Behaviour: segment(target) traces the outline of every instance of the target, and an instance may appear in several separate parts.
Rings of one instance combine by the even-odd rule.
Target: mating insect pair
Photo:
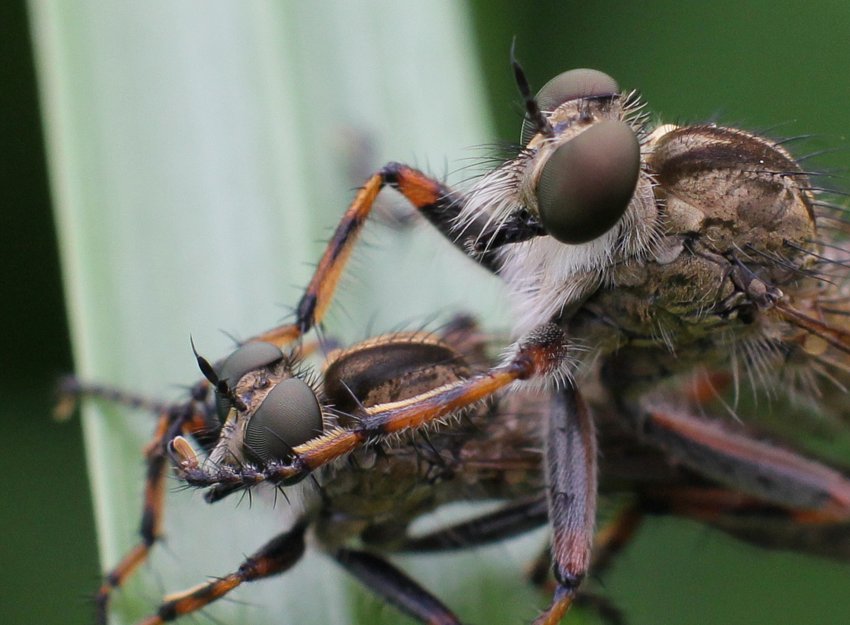
[[[845,422],[849,351],[847,254],[833,235],[846,227],[838,208],[819,202],[806,174],[780,145],[744,131],[714,126],[650,127],[638,100],[601,72],[578,70],[559,75],[533,97],[520,67],[514,66],[527,111],[520,153],[461,194],[405,165],[389,164],[369,179],[346,211],[296,310],[296,320],[253,338],[216,366],[198,358],[205,377],[185,403],[162,407],[156,434],[146,450],[148,468],[141,542],[108,576],[99,594],[100,618],[105,621],[108,597],[146,556],[157,537],[168,461],[187,485],[207,488],[208,502],[267,482],[305,501],[295,524],[249,557],[235,572],[167,599],[148,623],[162,622],[198,610],[241,584],[285,571],[299,559],[308,529],[341,565],[402,610],[423,622],[458,623],[449,609],[379,555],[395,551],[436,551],[500,540],[550,521],[555,594],[535,623],[558,623],[576,598],[593,556],[600,567],[623,545],[646,512],[668,512],[699,519],[758,544],[827,553],[829,534],[850,532],[850,481],[840,471],[791,448],[767,442],[740,424],[722,420],[726,391],[737,391],[744,376],[758,392],[789,394]],[[302,369],[302,338],[324,318],[340,274],[380,190],[392,186],[468,257],[505,280],[517,309],[516,341],[502,361],[491,364],[471,327],[450,324],[442,338],[414,333],[379,337],[332,356],[320,379]],[[460,499],[501,499],[507,506],[476,520],[420,537],[407,535],[409,521],[443,503]],[[598,493],[629,495],[627,505],[593,547]],[[75,382],[68,389],[72,395],[108,395]],[[773,524],[769,533],[752,532],[754,521]]]

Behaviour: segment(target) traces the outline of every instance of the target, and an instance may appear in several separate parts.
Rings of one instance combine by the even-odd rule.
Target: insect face
[[[242,345],[216,367],[219,384],[215,391],[215,403],[216,411],[223,424],[219,439],[210,456],[210,462],[219,466],[238,466],[245,463],[263,463],[290,458],[293,448],[322,433],[323,427],[322,410],[315,390],[303,379],[296,376],[296,364],[276,346],[268,343],[259,342]]]
[[[619,90],[614,80],[597,70],[570,70],[551,80],[536,96],[537,105],[549,114],[540,120],[543,128],[535,129],[529,118],[524,121],[521,136],[530,160],[523,166],[525,181],[520,188],[519,202],[539,217],[546,233],[564,243],[578,244],[590,241],[604,234],[621,218],[634,194],[640,168],[640,148],[633,128],[623,120],[623,111],[618,100]]]
[[[634,93],[621,93],[613,79],[593,70],[572,70],[553,79],[535,96],[540,116],[529,115],[523,125],[524,148],[517,157],[485,177],[473,189],[459,219],[459,232],[473,223],[487,222],[471,246],[480,253],[496,255],[496,272],[508,282],[518,314],[517,336],[548,320],[556,320],[589,349],[592,356],[629,347],[658,348],[658,353],[640,358],[667,361],[659,370],[685,369],[717,352],[727,352],[730,341],[747,340],[764,345],[781,339],[782,328],[766,313],[784,293],[790,303],[797,292],[807,294],[824,287],[809,275],[817,257],[813,200],[807,175],[780,145],[744,131],[708,125],[651,128]],[[537,222],[541,230],[525,240],[501,244],[493,234],[512,222]]]
[[[526,118],[521,135],[527,144],[517,157],[482,178],[470,193],[457,223],[460,233],[477,221],[486,221],[488,227],[478,234],[472,247],[486,253],[498,245],[494,233],[527,212],[545,235],[506,245],[496,250],[498,271],[514,291],[520,319],[516,331],[519,335],[562,310],[567,314],[593,290],[605,283],[611,267],[631,258],[647,256],[657,236],[659,218],[653,192],[654,180],[640,163],[646,136],[640,102],[631,94],[621,94],[614,79],[594,70],[571,70],[551,80],[535,98],[543,111],[536,125]]]

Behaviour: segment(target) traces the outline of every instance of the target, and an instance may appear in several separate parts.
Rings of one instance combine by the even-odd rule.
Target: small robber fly
[[[406,165],[390,162],[367,180],[342,218],[295,311],[295,320],[254,337],[214,365],[198,355],[203,377],[185,402],[157,406],[158,424],[144,455],[148,465],[140,543],[107,574],[98,594],[99,621],[105,622],[110,595],[146,557],[158,537],[168,464],[186,485],[204,489],[209,503],[268,484],[302,502],[295,523],[265,544],[231,573],[166,598],[146,624],[162,623],[199,610],[242,584],[285,572],[301,558],[308,533],[345,569],[398,609],[424,623],[460,623],[448,606],[385,559],[390,553],[446,551],[498,541],[549,524],[550,546],[533,579],[551,586],[551,601],[534,623],[557,624],[581,595],[587,571],[601,569],[626,544],[645,515],[665,513],[696,519],[755,544],[850,559],[850,459],[819,460],[777,436],[770,440],[750,422],[739,396],[746,390],[795,403],[809,417],[848,426],[850,252],[840,241],[848,225],[841,207],[825,201],[802,168],[779,143],[744,131],[715,125],[652,125],[638,97],[601,72],[584,69],[564,72],[533,94],[517,61],[512,62],[526,111],[520,152],[461,193]],[[325,317],[341,273],[382,188],[392,187],[457,248],[506,282],[517,311],[513,343],[495,360],[474,324],[461,316],[438,332],[383,335],[331,353],[319,371],[304,364],[312,348],[304,339]],[[501,499],[503,506],[478,518],[423,535],[408,532],[411,521],[447,502]],[[129,404],[140,403],[134,396],[70,379],[64,387],[67,397],[98,396]],[[609,523],[596,529],[598,497],[621,497],[625,502]]]

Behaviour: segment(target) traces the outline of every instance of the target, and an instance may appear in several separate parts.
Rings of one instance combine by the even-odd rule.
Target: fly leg
[[[613,518],[596,531],[594,538],[591,565],[594,577],[600,576],[631,541],[646,515],[639,502],[630,502],[622,507]],[[611,625],[621,625],[627,621],[621,611],[613,601],[595,592],[582,589],[573,602],[575,606],[596,614],[602,621]],[[528,579],[535,586],[545,592],[552,593],[556,588],[551,576],[552,566],[552,550],[550,543],[544,548],[528,567]]]
[[[200,411],[193,408],[194,401],[182,405],[178,405],[164,411],[160,414],[154,436],[146,446],[144,453],[146,469],[141,523],[139,531],[141,538],[140,542],[121,558],[118,564],[106,574],[95,598],[97,622],[104,625],[107,621],[107,616],[109,601],[112,591],[123,585],[132,574],[147,558],[152,547],[161,537],[167,470],[166,442],[177,436],[180,432],[192,434],[197,423],[203,423],[204,430],[208,429]]]
[[[56,419],[62,421],[69,419],[83,399],[90,398],[106,401],[111,404],[123,406],[135,410],[140,410],[155,414],[160,414],[168,410],[170,406],[168,403],[159,401],[134,393],[115,388],[108,385],[85,383],[72,374],[64,377],[59,382],[57,392],[58,397],[54,413]]]
[[[345,266],[382,189],[389,186],[397,191],[438,230],[465,253],[469,253],[473,241],[480,236],[484,225],[473,223],[455,233],[456,221],[464,206],[464,198],[440,182],[410,167],[397,163],[389,163],[370,177],[359,191],[337,226],[296,309],[295,322],[276,327],[254,337],[249,341],[263,341],[283,346],[296,340],[321,322],[331,302]],[[480,254],[476,258],[480,264],[491,269],[494,259],[486,254]]]
[[[58,415],[64,417],[71,413],[78,402],[84,398],[99,399],[131,408],[147,410],[159,414],[154,435],[145,447],[144,454],[146,468],[143,494],[142,517],[139,530],[140,540],[106,575],[95,596],[96,622],[105,625],[111,593],[122,585],[147,558],[152,547],[161,537],[167,467],[166,442],[179,434],[194,435],[201,440],[217,433],[217,427],[212,420],[206,399],[209,387],[205,382],[199,383],[192,391],[192,399],[182,404],[169,404],[152,400],[107,386],[86,384],[73,377],[68,377],[61,382]]]
[[[166,432],[170,430],[173,422],[180,420],[180,429],[172,432],[176,435],[180,432],[194,436],[203,441],[217,438],[219,425],[214,409],[208,401],[211,388],[207,380],[203,380],[195,384],[190,390],[190,399],[182,403],[170,403],[149,398],[132,392],[107,385],[85,382],[70,374],[59,381],[57,406],[54,411],[56,418],[62,420],[69,418],[81,401],[87,399],[93,399],[135,410],[142,410],[159,416],[155,435],[145,448],[145,453],[163,441]]]
[[[428,553],[437,553],[485,545],[511,538],[541,527],[548,519],[548,502],[543,498],[535,498],[506,506],[474,518],[421,536],[408,538],[398,546],[393,548],[393,552]],[[398,608],[424,623],[458,623],[457,618],[437,600],[385,560],[366,552],[340,550],[337,554],[337,560],[374,592],[382,596]]]
[[[472,519],[420,536],[408,538],[392,551],[416,553],[438,553],[491,544],[516,537],[543,526],[549,519],[548,501],[543,497],[526,500],[506,506]],[[626,505],[609,524],[597,531],[594,541],[592,564],[595,572],[598,565],[605,566],[623,549],[633,536],[643,517],[636,505]],[[604,598],[583,591],[574,601],[575,605],[592,611],[607,623],[618,624],[624,622],[621,613],[612,603]],[[544,591],[555,592],[554,585],[549,583],[552,566],[552,554],[551,545],[547,545],[546,549],[535,559],[529,571],[529,581]]]
[[[452,525],[421,536],[409,537],[393,550],[399,552],[430,553],[451,551],[490,544],[511,538],[536,529],[544,525],[548,518],[548,506],[544,498],[535,498],[506,506],[464,522]]]
[[[144,454],[146,469],[143,495],[142,518],[139,530],[141,541],[122,557],[118,564],[107,573],[95,596],[96,620],[99,624],[106,624],[109,601],[112,591],[123,585],[132,574],[147,558],[152,547],[161,537],[161,531],[164,508],[165,482],[167,471],[167,459],[165,442],[176,436],[181,432],[191,434],[192,416],[197,412],[192,410],[192,404],[177,405],[162,412],[159,417],[154,437],[146,446]]]
[[[256,581],[287,571],[301,559],[305,550],[304,536],[307,526],[307,522],[299,521],[289,530],[278,535],[253,554],[245,559],[236,571],[184,591],[170,595],[160,604],[156,614],[144,619],[140,625],[159,625],[185,615],[198,611],[227,594],[243,583]]]
[[[622,625],[626,622],[621,611],[612,600],[595,593],[584,589],[573,599],[573,605],[583,610],[589,611],[597,615],[600,620],[610,625]],[[556,586],[551,577],[552,563],[551,544],[547,544],[529,566],[527,575],[529,580],[533,585],[546,594],[555,593]],[[594,576],[596,576],[595,569],[596,554],[594,550],[593,564]]]
[[[569,384],[553,395],[553,404],[548,416],[544,433],[544,465],[550,521],[552,528],[552,563],[556,586],[550,606],[534,620],[534,625],[557,625],[577,598],[578,591],[590,565],[597,499],[597,452],[594,425],[586,406],[574,386]]]
[[[509,505],[472,519],[420,536],[409,538],[393,551],[417,553],[435,553],[462,549],[495,543],[515,537],[543,526],[549,519],[548,501],[541,497]],[[633,506],[627,506],[617,518],[604,528],[598,531],[594,541],[593,565],[595,570],[598,553],[607,554],[606,561],[622,549],[634,533],[637,526]],[[596,614],[607,623],[618,624],[623,622],[621,613],[611,602],[603,598],[583,591],[575,600],[575,604]],[[555,589],[549,583],[552,564],[551,545],[547,547],[534,562],[529,574],[530,581],[539,588],[554,593]]]
[[[403,539],[400,544],[393,544],[394,530],[388,535],[380,530],[363,538],[365,543],[398,553],[436,553],[478,546],[500,541],[540,527],[547,521],[547,507],[544,499],[536,498],[510,505],[469,520],[419,536]],[[428,624],[455,624],[459,622],[456,616],[436,598],[417,583],[384,559],[370,552],[341,549],[335,555],[338,562],[372,591],[415,619]]]
[[[631,541],[642,523],[647,513],[643,508],[644,503],[635,501],[624,505],[610,521],[596,531],[594,536],[591,567],[596,576],[605,571]],[[544,590],[555,591],[550,586],[550,575],[552,568],[552,549],[550,544],[541,551],[528,568],[528,578],[532,584]]]
[[[146,471],[143,499],[142,518],[139,530],[141,541],[122,557],[118,564],[106,574],[95,596],[96,622],[101,625],[106,625],[110,597],[113,591],[123,585],[136,569],[146,560],[153,545],[160,539],[163,514],[166,470],[166,459],[161,443],[154,440],[149,444],[145,455]],[[160,419],[158,430],[163,429],[168,418],[164,412]]]
[[[753,497],[761,501],[795,511],[795,515],[800,521],[832,523],[850,521],[850,480],[838,471],[795,452],[752,437],[744,431],[734,430],[726,424],[697,417],[682,411],[666,408],[649,406],[640,411],[637,421],[640,433],[647,442],[663,450],[667,457],[701,475],[727,487],[744,499]]]
[[[341,549],[336,552],[335,557],[338,563],[374,593],[382,597],[401,611],[426,625],[460,625],[459,618],[440,601],[407,575],[384,559],[374,554],[365,551]]]
[[[790,551],[844,561],[850,557],[850,520],[836,521],[824,519],[820,514],[805,510],[784,507],[768,503],[761,499],[723,488],[701,484],[682,483],[678,485],[648,488],[641,492],[641,505],[647,514],[669,514],[689,518],[717,529],[735,538],[763,548]]]

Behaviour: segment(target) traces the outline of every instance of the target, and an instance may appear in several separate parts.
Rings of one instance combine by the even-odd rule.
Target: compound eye
[[[313,391],[307,383],[297,378],[289,378],[282,381],[272,389],[257,409],[246,426],[244,443],[246,452],[256,460],[264,463],[273,460],[283,460],[291,456],[291,449],[323,433],[322,412],[318,401]]]
[[[216,373],[220,379],[228,382],[231,387],[235,386],[242,377],[249,372],[264,367],[268,367],[283,358],[283,353],[278,347],[270,343],[260,342],[253,342],[242,345],[227,357],[221,364],[216,367]],[[230,401],[216,393],[216,410],[221,421],[225,420],[231,407]]]
[[[568,101],[583,98],[613,96],[619,93],[619,87],[615,80],[601,71],[589,69],[574,69],[562,73],[547,82],[535,96],[539,109],[544,112],[549,112]],[[533,137],[536,132],[534,125],[528,120],[524,120],[521,135],[521,143],[524,147]]]
[[[619,121],[607,121],[599,123],[557,148],[543,168],[536,191],[541,222],[548,233],[556,239],[566,244],[580,244],[597,238],[613,227],[624,213],[635,191],[640,169],[640,147],[637,137],[626,123]]]

